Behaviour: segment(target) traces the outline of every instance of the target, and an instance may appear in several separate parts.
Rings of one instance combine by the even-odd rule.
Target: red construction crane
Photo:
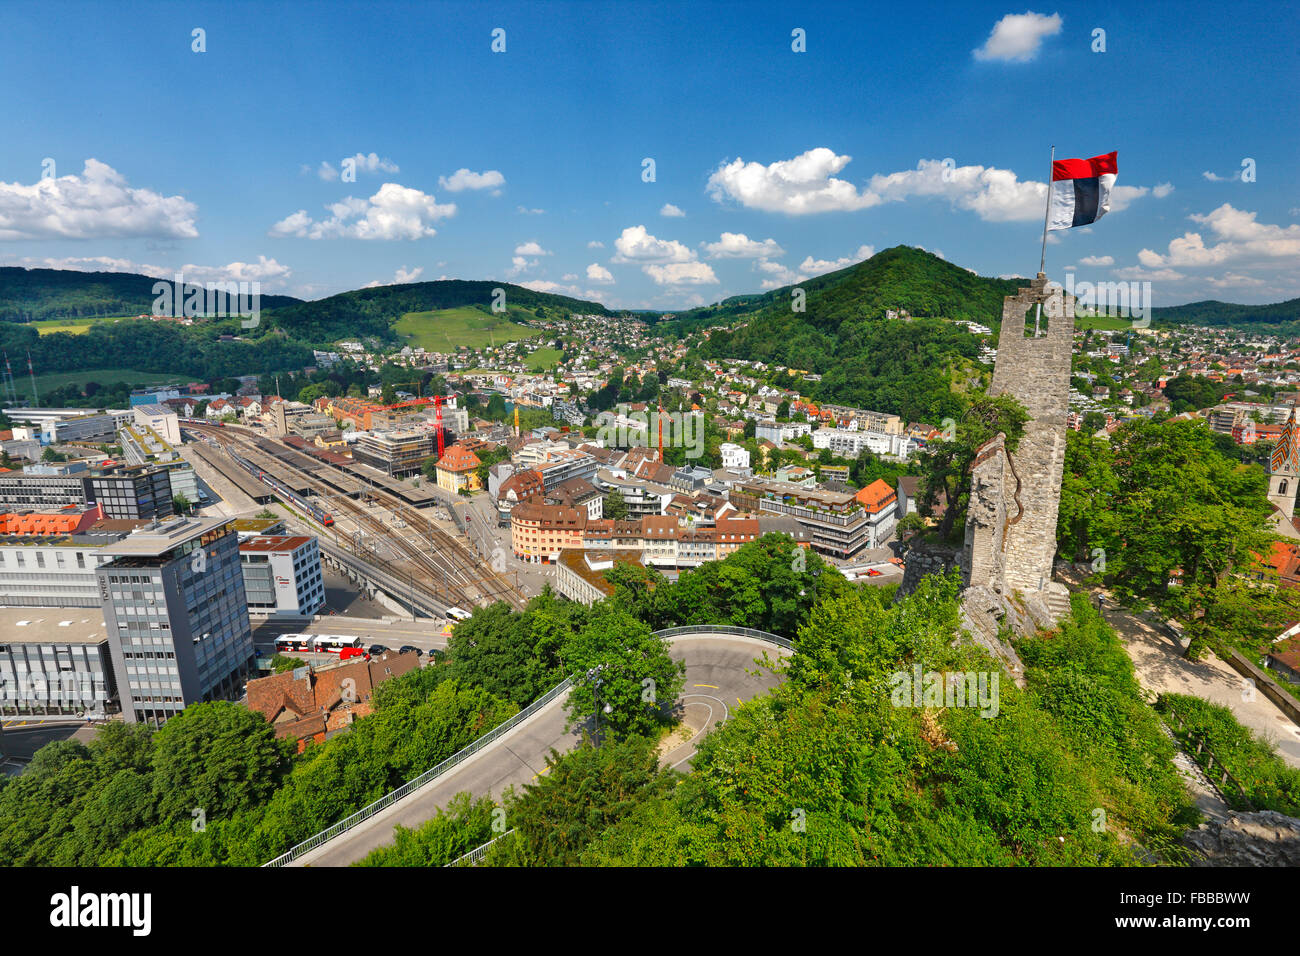
[[[659,461],[660,465],[664,463],[663,448],[663,410],[662,406],[658,406],[658,414],[657,418],[658,426],[658,439]]]
[[[437,448],[439,459],[444,455],[444,433],[442,419],[442,408],[443,396],[437,394],[434,399],[436,414],[436,419],[435,424],[437,436]]]

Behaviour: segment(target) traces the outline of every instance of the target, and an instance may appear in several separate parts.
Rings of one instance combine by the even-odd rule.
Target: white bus
[[[308,652],[312,650],[312,636],[308,634],[285,634],[276,639],[275,645],[277,653]]]
[[[341,655],[345,648],[361,648],[361,638],[356,636],[330,635],[317,635],[314,639],[314,650],[318,653],[325,653]]]
[[[446,616],[454,620],[461,621],[469,619],[473,614],[457,607],[449,607],[446,612]]]

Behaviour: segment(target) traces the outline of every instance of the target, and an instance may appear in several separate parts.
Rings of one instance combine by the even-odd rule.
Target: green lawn
[[[563,355],[562,351],[552,348],[544,347],[538,349],[527,356],[525,363],[529,369],[540,372],[554,367],[559,362]]]
[[[40,374],[36,375],[37,389],[41,394],[50,389],[73,383],[82,384],[91,380],[107,386],[123,380],[131,385],[150,385],[183,384],[195,381],[195,377],[187,374],[146,372],[129,369],[106,369]],[[21,396],[30,393],[31,383],[24,366],[20,373],[17,363],[13,363],[15,384]]]
[[[112,323],[135,318],[135,316],[107,316],[102,317],[51,319],[34,321],[29,324],[38,330],[38,334],[43,335],[59,332],[65,332],[73,334],[81,334],[89,330],[91,326],[97,324]]]
[[[532,314],[509,309],[504,314],[490,314],[471,306],[405,314],[394,326],[395,331],[412,345],[439,352],[453,351],[460,346],[478,348],[536,337],[540,332],[510,320],[511,314],[528,315]]]
[[[1075,328],[1082,330],[1091,329],[1109,331],[1122,330],[1131,328],[1135,319],[1112,316],[1086,316],[1075,319]]]

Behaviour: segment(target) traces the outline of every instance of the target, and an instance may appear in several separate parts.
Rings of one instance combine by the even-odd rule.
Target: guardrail
[[[295,846],[286,853],[263,865],[267,867],[279,867],[288,863],[345,832],[461,763],[544,708],[566,692],[572,685],[572,679],[567,679],[546,694],[463,749],[369,805]]]
[[[468,865],[477,865],[485,856],[487,851],[497,842],[515,832],[513,827],[490,841],[479,846],[445,865],[445,867],[452,867]]]
[[[285,853],[262,866],[267,867],[283,866],[353,828],[367,819],[461,763],[529,718],[567,692],[573,683],[572,677],[567,679],[512,717],[473,742],[465,748],[367,806],[295,846]],[[716,634],[747,637],[771,643],[786,649],[794,649],[789,639],[760,630],[736,626],[703,625],[670,628],[656,631],[654,635],[671,640],[674,636]],[[485,850],[494,840],[472,851],[450,865]]]
[[[1177,723],[1177,731],[1183,735],[1187,744],[1196,743],[1194,752],[1186,747],[1182,748],[1206,776],[1207,781],[1211,783],[1225,799],[1229,796],[1226,790],[1230,784],[1233,789],[1233,796],[1252,811],[1256,808],[1246,789],[1230,772],[1209,746],[1203,733],[1191,731],[1182,716],[1175,707],[1171,706],[1166,713]]]

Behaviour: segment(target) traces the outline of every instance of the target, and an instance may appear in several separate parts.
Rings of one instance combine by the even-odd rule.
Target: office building
[[[324,604],[324,592],[318,541],[315,537],[258,535],[243,538],[238,545],[247,604],[251,615],[273,617],[312,617]]]
[[[139,529],[103,550],[111,559],[96,570],[123,716],[128,721],[164,722],[192,702],[239,698],[253,662],[254,650],[235,528],[229,519],[174,517]]]
[[[99,611],[67,610],[40,608],[0,608],[0,716],[64,715],[100,719],[115,711],[117,694],[105,621]]]

